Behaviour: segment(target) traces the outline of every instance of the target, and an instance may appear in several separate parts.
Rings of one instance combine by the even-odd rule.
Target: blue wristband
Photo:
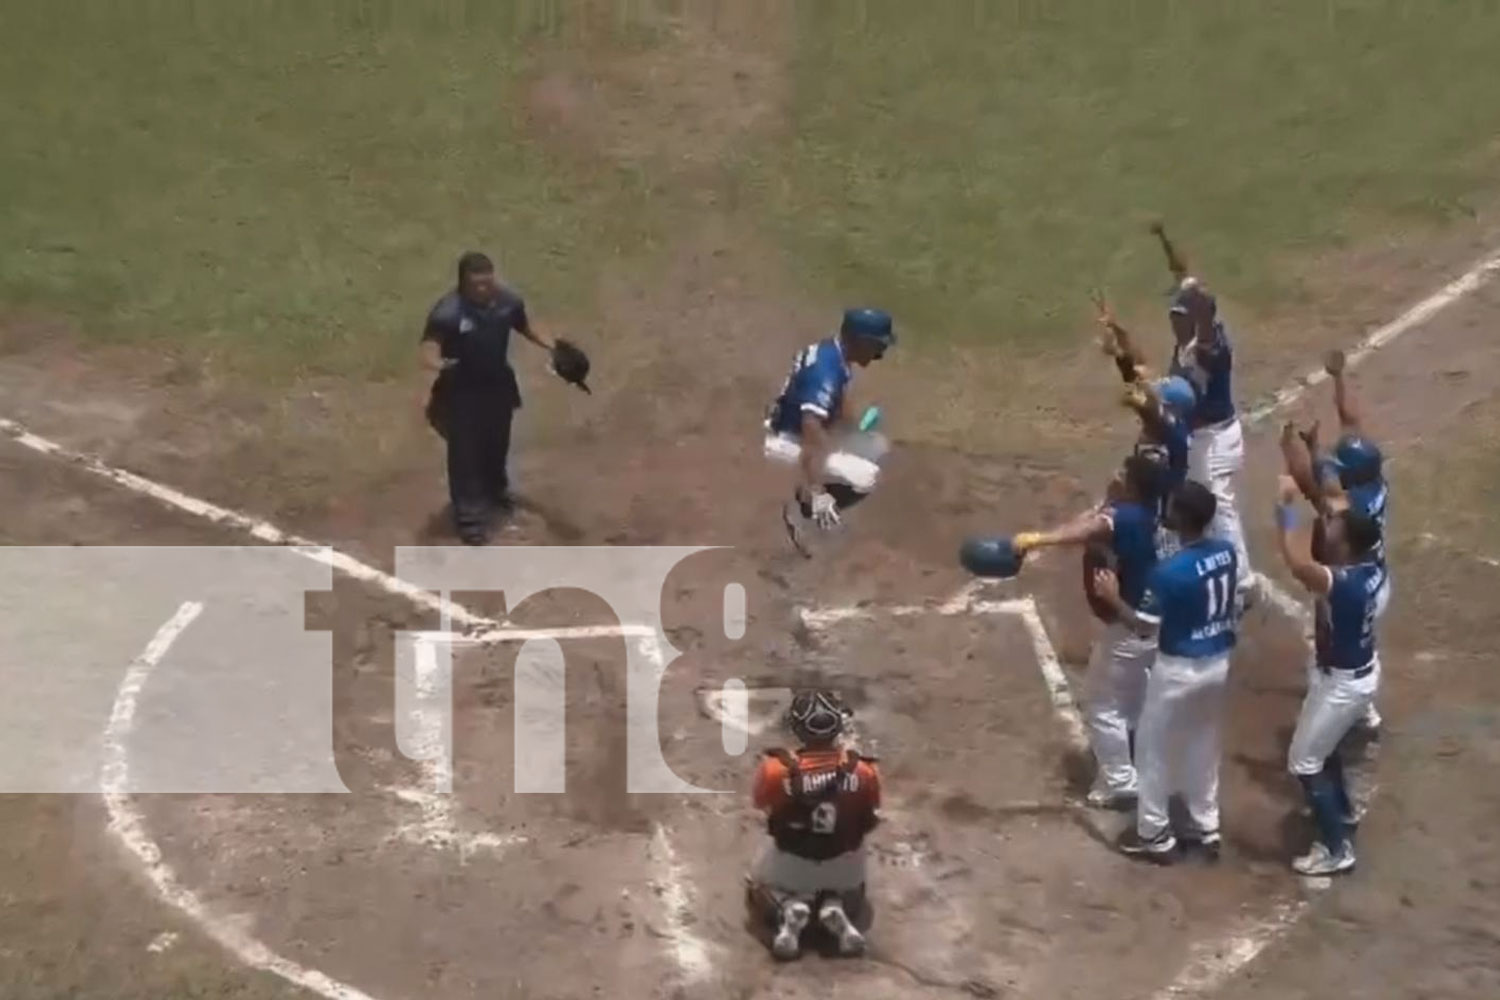
[[[1288,504],[1278,504],[1276,508],[1276,520],[1279,530],[1291,530],[1297,527],[1298,519],[1296,508]]]

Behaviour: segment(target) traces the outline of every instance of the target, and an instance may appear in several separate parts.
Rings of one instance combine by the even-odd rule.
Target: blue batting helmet
[[[1349,434],[1343,436],[1336,445],[1334,456],[1341,483],[1347,487],[1373,481],[1381,475],[1383,457],[1379,447],[1371,440],[1361,435]]]
[[[979,577],[1007,579],[1015,576],[1019,573],[1025,554],[1017,551],[1010,536],[969,538],[960,549],[960,563],[968,571]]]
[[[896,342],[892,316],[883,310],[874,308],[853,308],[845,311],[840,329],[841,335],[858,337],[874,340],[884,347],[892,347]]]
[[[1170,376],[1158,380],[1155,384],[1155,390],[1168,412],[1181,419],[1187,419],[1196,404],[1196,391],[1190,381],[1181,376]]]

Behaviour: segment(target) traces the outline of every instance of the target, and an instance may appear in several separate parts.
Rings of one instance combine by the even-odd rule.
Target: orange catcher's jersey
[[[861,847],[865,835],[876,826],[881,797],[880,775],[874,761],[849,750],[833,748],[790,753],[784,750],[769,750],[760,764],[754,779],[754,805],[767,814],[769,832],[781,850],[811,860],[827,860]]]

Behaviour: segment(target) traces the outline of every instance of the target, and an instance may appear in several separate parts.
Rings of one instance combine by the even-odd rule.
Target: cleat
[[[847,957],[857,956],[863,954],[866,942],[864,937],[848,917],[841,905],[834,902],[823,907],[819,914],[819,920],[824,929],[836,938],[840,955]]]
[[[1185,835],[1182,839],[1184,848],[1199,854],[1205,861],[1216,862],[1220,859],[1222,846],[1222,839],[1219,831],[1215,830],[1192,835]]]
[[[1137,793],[1134,788],[1117,790],[1100,787],[1094,787],[1088,793],[1085,801],[1089,807],[1103,810],[1116,811],[1123,811],[1133,808],[1137,801]]]
[[[790,961],[798,958],[801,952],[801,936],[809,921],[811,914],[810,907],[804,902],[792,902],[783,907],[781,923],[772,942],[772,951],[777,960]]]
[[[1363,715],[1356,725],[1361,730],[1368,736],[1375,737],[1379,735],[1383,721],[1382,717],[1372,701],[1366,709]]]
[[[796,501],[789,501],[783,505],[781,513],[783,524],[789,540],[799,553],[806,558],[811,558],[813,554],[806,543],[805,532],[807,526]]]
[[[1316,842],[1308,854],[1297,858],[1292,863],[1293,870],[1305,876],[1328,876],[1346,873],[1354,869],[1356,860],[1352,844],[1346,840],[1337,853],[1330,852],[1322,842]]]
[[[1171,864],[1175,859],[1177,844],[1176,838],[1168,831],[1150,839],[1143,839],[1134,828],[1126,830],[1117,840],[1116,847],[1125,855],[1150,861],[1157,864]]]

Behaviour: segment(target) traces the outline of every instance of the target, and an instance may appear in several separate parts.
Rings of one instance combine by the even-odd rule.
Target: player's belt
[[[1378,662],[1373,659],[1362,666],[1357,668],[1343,668],[1332,666],[1323,666],[1322,669],[1326,672],[1331,672],[1345,675],[1351,679],[1361,679],[1373,673]]]
[[[1198,424],[1191,428],[1194,431],[1218,431],[1226,429],[1238,422],[1239,418],[1237,414],[1232,414],[1230,417],[1216,422]]]

